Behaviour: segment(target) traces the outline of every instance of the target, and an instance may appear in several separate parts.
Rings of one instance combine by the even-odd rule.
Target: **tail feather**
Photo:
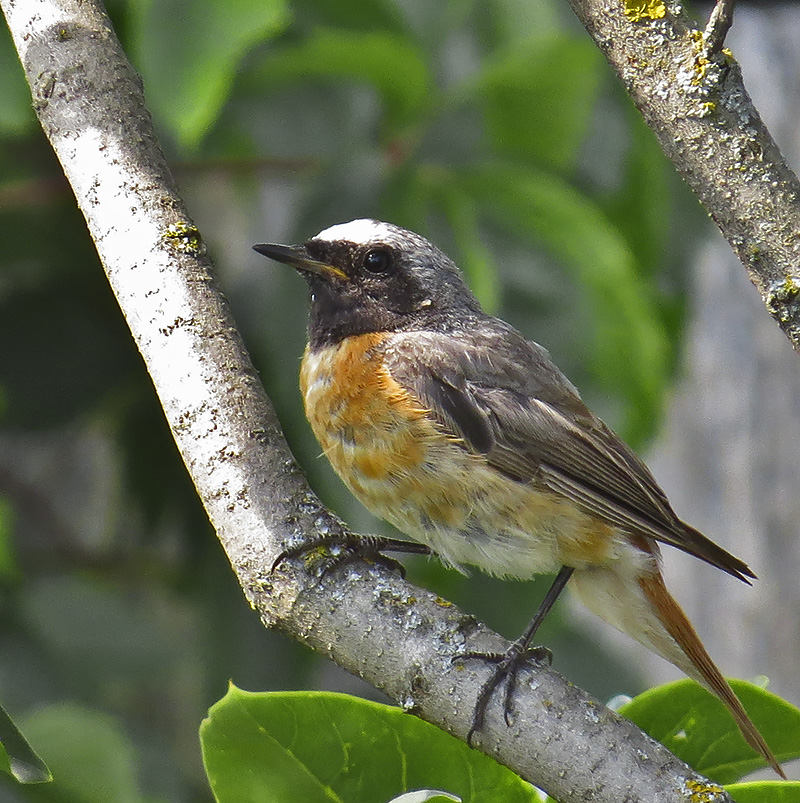
[[[622,571],[622,567],[596,566],[576,570],[571,580],[571,590],[588,608],[619,630],[629,635],[673,664],[717,695],[732,714],[745,739],[781,777],[785,776],[777,760],[731,688],[703,646],[694,628],[679,605],[668,592],[655,560],[637,566],[628,565],[628,571]]]
[[[669,593],[659,572],[643,575],[639,580],[639,584],[665,629],[678,645],[689,660],[696,671],[687,673],[699,680],[718,696],[728,709],[734,718],[745,739],[781,777],[786,778],[785,774],[761,734],[744,709],[740,701],[707,652],[693,626],[679,605]]]

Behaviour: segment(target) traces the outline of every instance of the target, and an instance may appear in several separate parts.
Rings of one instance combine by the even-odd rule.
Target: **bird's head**
[[[337,342],[350,335],[373,332],[421,329],[435,330],[452,329],[483,315],[477,301],[466,285],[458,268],[447,256],[421,236],[392,224],[366,219],[360,219],[327,228],[301,245],[257,244],[253,249],[263,255],[296,268],[308,281],[312,300],[309,332],[312,348]]]

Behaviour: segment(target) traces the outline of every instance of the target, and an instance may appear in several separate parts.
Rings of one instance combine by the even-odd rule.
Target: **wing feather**
[[[572,500],[586,511],[629,532],[669,544],[702,559],[745,581],[754,575],[746,565],[679,519],[643,461],[583,404],[577,391],[553,364],[544,348],[523,339],[515,330],[497,319],[484,319],[471,330],[446,334],[427,332],[393,334],[386,347],[385,364],[392,377],[418,398],[448,435],[458,440],[465,449],[485,455],[488,463],[518,482],[534,482]]]

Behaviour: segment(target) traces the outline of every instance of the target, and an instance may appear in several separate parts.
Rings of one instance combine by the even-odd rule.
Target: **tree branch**
[[[796,349],[800,352],[800,184],[786,163],[745,90],[739,65],[725,49],[715,53],[679,3],[659,0],[570,0],[573,9],[619,76],[644,119],[654,131],[666,153],[709,212],[740,259],[768,309]]]
[[[724,44],[725,38],[733,23],[733,19],[735,0],[717,0],[703,34],[703,51],[702,56],[706,59],[710,59],[721,51]]]
[[[218,291],[203,244],[178,195],[154,135],[138,77],[128,63],[103,11],[90,0],[1,0],[27,76],[39,118],[63,166],[91,232],[111,284],[147,366],[180,451],[246,595],[265,623],[279,628],[362,677],[417,714],[464,739],[478,691],[491,669],[486,666],[457,667],[450,658],[466,650],[504,650],[507,642],[438,597],[414,587],[380,566],[357,565],[319,580],[291,562],[272,575],[269,568],[282,549],[314,535],[342,533],[344,525],[320,505],[293,460],[273,412],[236,329],[228,304]],[[489,706],[481,748],[561,800],[683,802],[699,789],[708,789],[707,800],[730,801],[728,797],[632,725],[553,672],[536,669],[521,676],[514,723],[506,727],[498,702]]]

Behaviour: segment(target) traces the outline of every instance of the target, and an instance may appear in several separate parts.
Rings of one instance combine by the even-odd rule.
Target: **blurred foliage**
[[[0,770],[12,776],[18,781],[25,784],[49,782],[53,779],[50,771],[35,752],[4,709],[0,706]]]
[[[640,448],[655,431],[678,348],[684,300],[684,260],[703,221],[672,173],[585,34],[557,0],[449,0],[280,0],[113,0],[108,8],[123,44],[143,77],[147,98],[175,173],[217,262],[220,277],[294,449],[322,497],[360,531],[384,530],[351,499],[321,459],[302,416],[295,375],[304,340],[305,292],[302,281],[250,252],[254,241],[302,241],[327,225],[357,217],[380,217],[417,229],[457,259],[484,304],[548,347],[593,407]],[[146,374],[107,284],[68,188],[31,111],[29,95],[6,30],[0,25],[0,524],[0,699],[57,776],[46,792],[19,787],[0,772],[0,801],[51,800],[210,801],[196,738],[197,723],[231,678],[248,688],[318,687],[369,692],[362,685],[262,627],[246,604],[183,470]],[[410,577],[449,596],[511,637],[523,628],[545,586],[463,577],[429,560],[410,561]],[[556,610],[541,632],[561,671],[602,698],[636,689],[635,671],[622,665]],[[680,237],[669,235],[681,207]],[[95,777],[98,764],[109,767],[104,780]]]

